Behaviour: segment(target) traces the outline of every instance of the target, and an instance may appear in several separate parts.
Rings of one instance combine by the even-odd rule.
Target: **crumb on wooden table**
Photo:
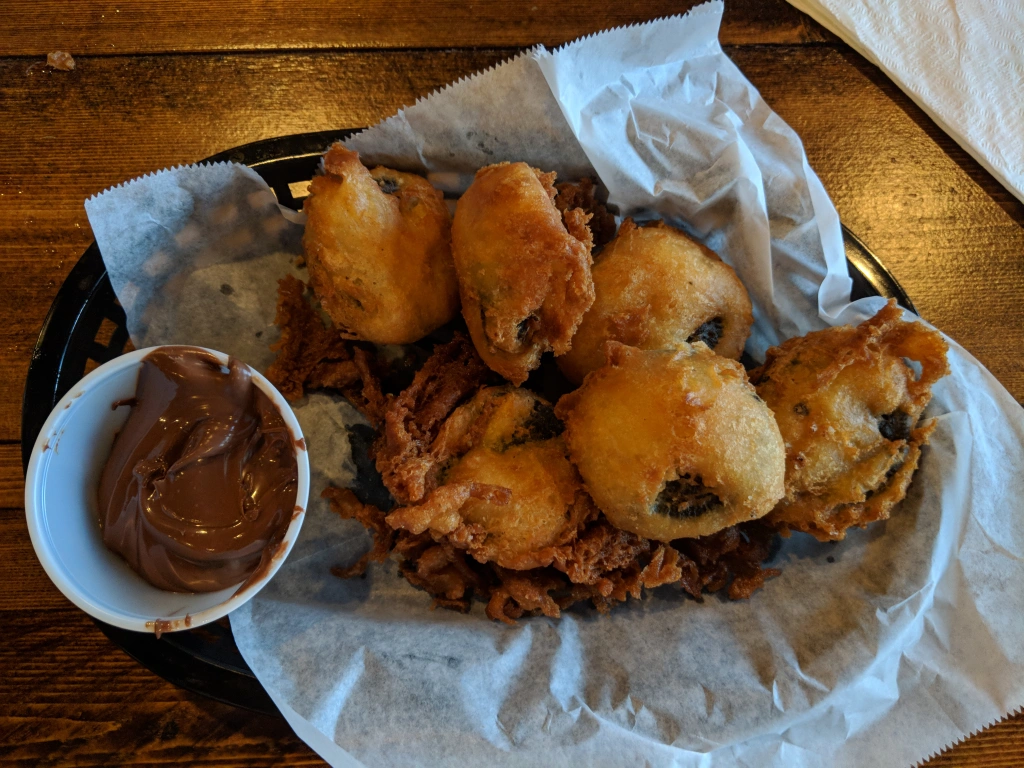
[[[70,71],[75,69],[75,63],[74,59],[70,53],[63,51],[56,51],[47,54],[47,66],[62,71]]]

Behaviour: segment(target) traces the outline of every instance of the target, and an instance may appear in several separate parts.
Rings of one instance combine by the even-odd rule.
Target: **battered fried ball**
[[[701,341],[720,355],[737,360],[742,353],[753,321],[750,297],[735,272],[714,253],[685,234],[660,222],[641,227],[626,218],[615,239],[605,247],[592,269],[596,298],[573,337],[571,351],[558,359],[558,365],[568,379],[579,385],[586,374],[604,365],[604,342],[611,340],[642,349],[676,349],[687,343]]]
[[[592,239],[587,223],[592,216],[579,209],[567,209],[563,214],[553,205],[555,173],[544,174],[522,162],[498,164],[482,168],[458,203],[453,224],[453,248],[463,312],[473,343],[488,366],[516,385],[525,381],[530,371],[538,367],[542,353],[551,349],[558,356],[568,351],[573,334],[595,297],[590,271]]]
[[[567,454],[562,425],[550,405],[528,390],[506,386],[482,388],[469,402],[456,409],[442,427],[431,450],[437,457],[450,457],[440,472],[439,485],[422,503],[394,511],[386,518],[389,526],[416,534],[427,532],[446,539],[481,563],[492,562],[507,569],[520,570],[549,566],[555,558],[555,548],[574,539],[582,522],[596,513]]]
[[[785,452],[781,435],[770,410],[757,396],[740,364],[715,354],[704,343],[682,344],[679,350],[646,351],[608,341],[608,364],[587,376],[581,388],[561,398],[555,412],[565,423],[570,455],[598,507],[615,526],[648,538],[662,541],[710,535],[729,526],[765,516],[784,495]]]
[[[358,154],[339,144],[333,145],[323,158],[324,174],[313,179],[304,208],[308,218],[303,242],[311,283],[324,309],[344,337],[382,344],[401,344],[414,342],[454,318],[458,309],[458,291],[451,251],[451,219],[441,193],[421,177],[378,167],[370,171],[359,162]]]
[[[941,335],[919,323],[903,322],[901,310],[893,299],[875,317],[857,326],[844,326],[811,333],[768,350],[765,364],[750,373],[758,392],[774,413],[786,445],[786,497],[767,519],[784,531],[793,530],[808,532],[820,540],[841,540],[850,526],[866,527],[869,523],[888,518],[892,507],[903,499],[934,422],[919,424],[921,414],[931,397],[931,385],[948,373],[947,346]],[[920,364],[920,372],[915,372],[907,360]]]

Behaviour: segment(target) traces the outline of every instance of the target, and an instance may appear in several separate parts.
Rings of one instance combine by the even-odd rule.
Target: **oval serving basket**
[[[117,301],[95,242],[85,252],[62,285],[46,317],[32,353],[23,400],[21,440],[23,467],[27,465],[37,435],[56,402],[89,370],[125,352],[129,340],[124,313]],[[263,713],[278,714],[277,709],[238,651],[226,618],[195,630],[170,633],[161,637],[119,629],[97,621],[97,625],[112,642],[149,669],[174,684],[216,700]],[[280,203],[299,210],[308,182],[316,171],[323,151],[334,141],[343,140],[360,128],[344,131],[307,133],[255,142],[219,153],[201,162],[233,161],[250,166],[274,189]],[[843,235],[853,286],[853,299],[874,295],[895,298],[905,308],[916,311],[906,293],[866,246],[844,226]]]

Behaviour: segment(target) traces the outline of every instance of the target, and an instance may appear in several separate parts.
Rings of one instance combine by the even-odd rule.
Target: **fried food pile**
[[[474,598],[484,600],[489,618],[510,623],[526,615],[554,616],[579,601],[604,611],[647,590],[672,584],[700,602],[704,593],[724,590],[730,599],[746,599],[779,570],[765,567],[781,535],[804,531],[822,540],[841,540],[848,528],[886,519],[906,492],[934,423],[920,420],[934,383],[948,372],[943,337],[919,323],[906,321],[893,301],[866,324],[814,332],[769,350],[764,364],[748,374],[739,362],[753,319],[750,297],[730,265],[688,235],[659,221],[639,226],[627,218],[618,229],[591,179],[555,184],[555,176],[519,162],[481,168],[449,218],[441,196],[421,177],[385,168],[365,169],[354,153],[337,144],[325,155],[324,174],[313,181],[304,240],[310,285],[290,277],[279,282],[277,359],[267,376],[291,400],[318,389],[342,393],[367,417],[377,433],[368,454],[390,501],[375,506],[348,489],[324,488],[333,510],[366,526],[374,542],[357,563],[333,571],[346,578],[364,574],[370,563],[396,559],[403,578],[432,596],[434,605],[468,612]]]
[[[388,512],[360,502],[349,489],[330,488],[325,494],[341,517],[358,520],[373,533],[374,545],[356,565],[335,572],[345,578],[363,573],[369,563],[397,555],[402,576],[434,597],[435,605],[468,611],[473,595],[487,600],[487,616],[509,623],[529,612],[558,617],[561,610],[579,601],[591,601],[601,612],[631,596],[639,599],[642,589],[674,583],[699,600],[704,592],[725,589],[734,600],[748,596],[777,571],[761,568],[775,538],[775,531],[756,522],[726,528],[711,536],[668,543],[644,537],[615,526],[599,511],[571,460],[563,425],[551,405],[529,390],[504,385],[480,386],[488,377],[467,337],[458,334],[452,342],[437,349],[408,388],[390,400],[384,415],[385,426],[374,450],[377,466],[388,489],[402,503]]]

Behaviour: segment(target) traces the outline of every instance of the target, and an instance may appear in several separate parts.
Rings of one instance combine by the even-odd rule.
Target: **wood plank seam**
[[[378,48],[335,46],[272,48],[240,48],[206,49],[199,51],[176,51],[93,53],[73,54],[76,62],[91,60],[177,57],[202,58],[217,58],[235,56],[272,56],[369,53],[376,54],[452,53],[525,52],[531,50],[534,46],[435,46],[405,47],[399,46]],[[818,49],[853,50],[846,42],[822,40],[804,43],[784,42],[733,43],[721,45],[724,51],[741,50],[747,51],[791,49],[795,50]],[[0,56],[0,61],[17,61],[38,62],[46,56],[24,54],[8,54]],[[567,41],[556,45],[545,45],[548,50],[553,51],[574,41]]]

